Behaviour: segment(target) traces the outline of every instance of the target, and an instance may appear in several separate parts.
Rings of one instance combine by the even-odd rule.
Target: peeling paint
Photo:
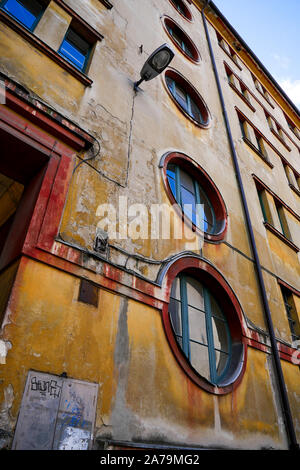
[[[0,364],[6,364],[6,358],[8,351],[12,348],[12,344],[8,341],[0,340]]]

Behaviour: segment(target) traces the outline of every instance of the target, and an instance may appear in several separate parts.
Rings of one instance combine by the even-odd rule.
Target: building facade
[[[199,0],[2,0],[0,4],[0,121],[1,143],[0,174],[0,447],[12,449],[71,449],[134,448],[295,449],[300,441],[299,389],[300,293],[299,260],[300,232],[300,113],[252,51],[213,3]],[[134,88],[144,62],[156,48],[167,42],[176,54],[167,68],[154,79]]]

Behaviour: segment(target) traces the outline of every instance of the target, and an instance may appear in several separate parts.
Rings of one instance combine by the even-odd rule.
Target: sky
[[[213,0],[214,3],[254,53],[296,106],[300,109],[300,0],[252,0],[248,1],[236,0]]]

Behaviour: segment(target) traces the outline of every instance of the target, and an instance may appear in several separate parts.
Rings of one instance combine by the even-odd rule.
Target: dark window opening
[[[300,325],[299,318],[297,313],[296,306],[294,301],[292,292],[288,289],[283,286],[281,286],[281,290],[285,307],[287,317],[291,334],[292,340],[293,341],[299,341],[300,339]]]
[[[1,4],[1,8],[20,23],[31,31],[33,31],[39,21],[49,2],[34,0],[4,0]]]
[[[199,53],[196,47],[192,41],[187,35],[172,19],[168,18],[164,18],[164,23],[166,30],[174,44],[178,47],[180,51],[190,59],[197,62],[199,61],[200,57]]]
[[[209,114],[206,106],[200,96],[193,87],[178,74],[174,71],[168,70],[165,75],[166,79],[166,83],[169,91],[171,95],[181,110],[197,124],[203,127],[207,127],[209,123]]]
[[[92,45],[88,42],[80,35],[71,28],[69,28],[63,41],[58,52],[61,55],[79,70],[84,71],[86,70],[87,65]]]
[[[178,12],[185,18],[190,21],[192,20],[192,16],[191,13],[188,8],[184,3],[182,0],[170,0],[171,3]]]

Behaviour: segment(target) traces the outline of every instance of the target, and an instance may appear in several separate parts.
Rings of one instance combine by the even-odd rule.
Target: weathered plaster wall
[[[194,23],[187,23],[166,0],[115,0],[113,10],[107,10],[96,0],[82,2],[67,0],[68,4],[105,37],[96,45],[87,75],[94,81],[92,87],[86,87],[49,58],[45,56],[8,27],[0,23],[1,70],[97,138],[101,144],[101,153],[87,164],[80,165],[72,177],[59,234],[67,242],[92,251],[98,222],[97,209],[103,203],[117,204],[119,196],[127,196],[128,204],[140,202],[147,204],[169,203],[158,162],[165,152],[175,150],[187,154],[203,167],[218,187],[227,206],[229,223],[224,243],[217,244],[205,243],[201,254],[220,270],[236,294],[246,317],[254,328],[266,329],[244,218],[200,13],[193,5]],[[249,348],[247,368],[242,382],[233,394],[215,398],[190,382],[175,360],[164,334],[159,311],[102,289],[98,309],[77,301],[79,279],[36,262],[23,260],[15,284],[3,327],[3,340],[12,346],[6,353],[6,364],[0,365],[1,409],[2,428],[11,433],[16,420],[28,369],[60,374],[65,371],[71,377],[100,384],[96,427],[98,438],[133,439],[201,445],[256,448],[286,446],[272,365],[266,353]],[[272,150],[268,150],[273,169],[266,166],[258,156],[246,147],[242,140],[234,104],[247,114],[249,110],[228,86],[223,64],[228,58],[218,46],[214,31],[210,25],[209,29],[221,78],[262,264],[272,314],[277,336],[290,344],[291,338],[276,275],[300,289],[298,255],[265,229],[252,174],[257,175],[297,213],[297,197],[289,189],[280,159]],[[133,85],[146,58],[158,45],[169,41],[161,22],[163,13],[173,17],[194,41],[201,54],[201,62],[196,66],[177,52],[171,66],[182,73],[202,95],[211,113],[210,129],[200,129],[186,119],[171,100],[161,77],[141,86],[142,90],[135,97]],[[185,240],[153,240],[128,239],[119,241],[110,240],[109,261],[135,271],[154,282],[162,260],[187,249],[199,254],[198,240],[192,245]],[[58,37],[71,19],[52,2],[48,15],[59,19],[58,31],[41,21],[36,32],[51,47],[59,49]],[[282,362],[298,433],[296,366]],[[271,134],[261,108],[257,105],[251,119],[276,146],[276,138]],[[93,271],[101,270],[101,262],[86,258],[85,267]],[[244,66],[240,76],[255,91],[249,71]],[[294,147],[289,155],[291,163],[300,170]],[[282,110],[276,109],[271,111],[284,126]],[[299,245],[297,226],[292,225],[293,239]],[[146,258],[138,263],[134,254]],[[181,223],[175,214],[173,226]],[[148,263],[147,258],[158,263]]]
[[[166,443],[215,446],[240,448],[285,447],[285,440],[272,384],[272,373],[268,358],[264,353],[250,349],[247,368],[243,382],[233,394],[217,397],[202,390],[191,382],[179,366],[171,352],[163,330],[160,312],[147,306],[101,289],[98,308],[78,302],[79,279],[30,260],[21,264],[5,321],[4,337],[13,344],[8,353],[5,368],[1,365],[0,376],[1,397],[5,396],[10,391],[11,400],[3,403],[7,431],[11,432],[17,417],[28,370],[50,371],[59,375],[63,372],[80,380],[99,383],[99,388],[96,423],[96,436],[100,439],[108,438]],[[295,390],[295,385],[290,383],[291,390]]]

